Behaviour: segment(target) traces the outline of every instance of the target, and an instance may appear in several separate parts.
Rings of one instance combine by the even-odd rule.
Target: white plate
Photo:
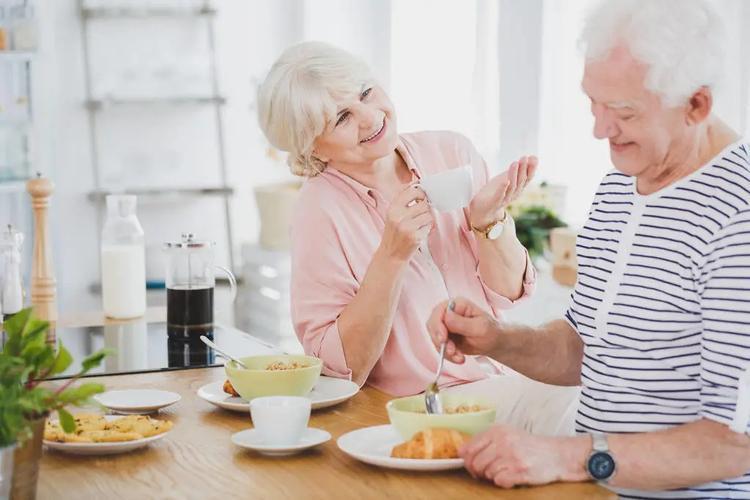
[[[307,428],[297,444],[280,446],[264,444],[258,433],[255,429],[250,429],[238,432],[232,435],[231,439],[233,443],[241,447],[253,450],[265,455],[274,456],[285,456],[294,454],[304,450],[321,444],[329,440],[332,436],[326,431],[315,428]]]
[[[120,390],[108,391],[98,395],[94,396],[95,400],[104,406],[120,413],[141,413],[154,412],[177,402],[182,398],[179,394],[172,392],[160,390],[144,389],[131,389],[127,390]]]
[[[44,440],[43,443],[47,448],[54,450],[76,455],[106,455],[117,454],[126,452],[143,447],[153,442],[164,438],[170,431],[167,432],[137,440],[107,443],[64,443]],[[104,417],[109,421],[117,419],[122,417],[108,415]]]
[[[308,396],[312,401],[312,410],[333,406],[352,397],[359,391],[359,387],[356,383],[343,379],[321,376],[313,389]],[[241,412],[249,412],[248,401],[239,397],[232,397],[223,391],[223,380],[204,385],[197,392],[198,396],[208,402],[224,409]]]
[[[391,425],[381,425],[359,429],[340,436],[337,441],[338,447],[347,454],[354,458],[366,463],[388,468],[417,471],[439,471],[463,468],[464,463],[462,458],[451,459],[414,459],[394,458],[390,456],[393,446],[402,443],[403,439]]]

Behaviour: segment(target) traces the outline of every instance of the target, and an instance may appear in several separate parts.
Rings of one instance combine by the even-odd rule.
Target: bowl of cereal
[[[385,405],[391,423],[405,440],[410,440],[415,433],[430,428],[441,428],[452,429],[472,435],[482,432],[491,426],[495,419],[496,409],[483,397],[464,394],[453,394],[441,392],[440,396],[443,404],[444,414],[427,414],[425,406],[425,398],[423,394],[391,400]]]
[[[306,396],[312,389],[318,381],[322,367],[322,361],[314,356],[296,355],[265,355],[239,358],[248,368],[243,368],[230,361],[224,365],[226,374],[233,387],[242,398],[249,400],[257,397],[268,396]]]

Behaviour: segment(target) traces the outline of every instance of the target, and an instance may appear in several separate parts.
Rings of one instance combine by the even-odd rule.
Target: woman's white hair
[[[611,0],[601,2],[587,17],[579,43],[585,54],[587,60],[605,59],[613,47],[623,43],[635,58],[649,67],[645,81],[646,88],[660,95],[667,106],[677,106],[683,104],[699,89],[704,86],[714,88],[719,82],[723,72],[724,28],[720,18],[705,0]]]
[[[371,71],[363,61],[346,51],[322,42],[304,42],[287,48],[273,65],[258,91],[258,117],[260,126],[270,143],[276,148],[289,153],[287,161],[293,174],[304,176],[315,176],[325,169],[326,164],[313,156],[314,141],[337,115],[339,102],[360,94],[373,79]]]

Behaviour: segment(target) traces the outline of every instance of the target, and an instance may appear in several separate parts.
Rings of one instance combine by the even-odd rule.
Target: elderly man
[[[560,385],[583,385],[574,437],[538,437],[508,426],[496,426],[476,437],[461,450],[468,470],[476,477],[488,479],[503,487],[559,481],[600,480],[626,498],[750,498],[750,444],[747,412],[737,411],[741,375],[750,368],[750,145],[712,114],[712,89],[721,74],[719,34],[723,31],[710,7],[698,0],[618,1],[605,3],[589,17],[582,39],[587,54],[582,88],[590,99],[595,138],[608,140],[614,169],[603,178],[577,242],[579,274],[566,317],[537,328],[500,323],[474,304],[459,298],[451,312],[444,303],[437,305],[427,324],[436,346],[447,340],[447,359],[460,365],[468,354],[486,354],[537,381]]]

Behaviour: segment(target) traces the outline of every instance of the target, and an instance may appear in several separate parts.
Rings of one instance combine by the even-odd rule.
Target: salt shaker
[[[23,307],[23,288],[21,274],[21,247],[24,238],[23,234],[17,231],[9,224],[0,238],[0,246],[2,249],[3,276],[4,276],[2,287],[2,313],[6,315],[14,314],[20,311]]]

